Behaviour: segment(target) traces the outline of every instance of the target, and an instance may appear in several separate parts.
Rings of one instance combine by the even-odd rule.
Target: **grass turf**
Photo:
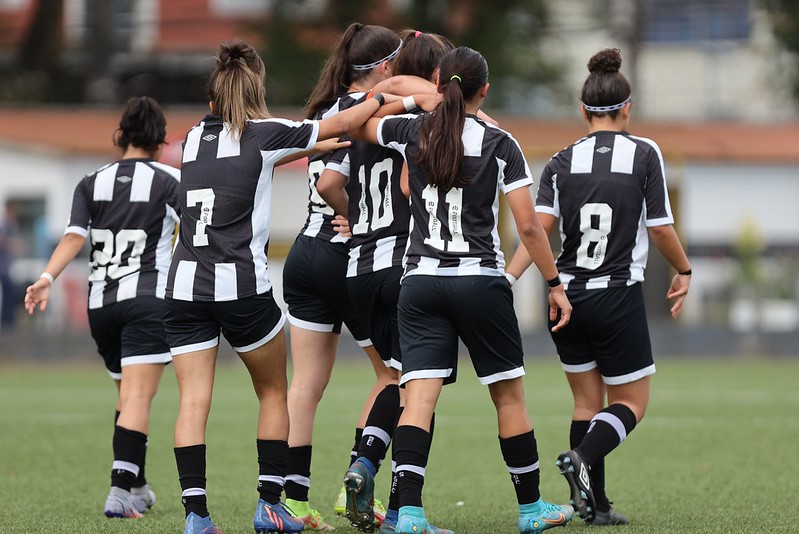
[[[799,493],[799,388],[799,359],[689,360],[660,358],[647,419],[607,461],[607,488],[616,508],[631,518],[631,526],[613,528],[613,532],[799,532],[792,505]],[[159,497],[155,508],[140,520],[107,520],[101,510],[108,489],[115,390],[99,362],[92,367],[14,366],[0,369],[0,530],[13,533],[92,532],[156,533],[181,532],[183,515],[171,441],[178,396],[173,372],[168,368],[152,411],[147,474]],[[486,389],[478,384],[467,361],[461,363],[460,382],[445,388],[437,411],[436,432],[427,474],[424,497],[429,520],[460,534],[514,533],[517,512],[513,490],[497,443],[495,416]],[[257,464],[255,450],[256,399],[243,364],[220,364],[208,432],[208,488],[211,516],[227,534],[252,532],[251,521],[256,499]],[[347,464],[357,414],[370,384],[370,368],[345,359],[338,364],[317,416],[312,473],[311,503],[341,532],[356,532],[332,513],[332,504]],[[566,382],[555,360],[529,360],[526,394],[538,437],[544,499],[559,502],[568,499],[567,485],[553,464],[557,454],[567,448],[571,401]],[[378,476],[377,496],[387,502],[388,479],[385,468]],[[588,529],[577,519],[568,529]]]

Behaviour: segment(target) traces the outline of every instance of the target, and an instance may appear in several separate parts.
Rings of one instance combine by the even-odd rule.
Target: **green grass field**
[[[613,528],[613,532],[799,532],[799,520],[793,513],[799,489],[799,359],[692,360],[660,358],[647,418],[608,460],[608,491],[617,509],[631,518],[631,526]],[[115,391],[99,361],[93,367],[0,366],[0,530],[5,533],[100,532],[152,533],[181,532],[183,515],[172,447],[172,428],[176,411],[177,391],[173,372],[168,368],[153,410],[147,472],[160,500],[142,520],[106,520],[101,511],[108,487]],[[515,533],[516,508],[513,490],[499,450],[494,413],[485,388],[479,385],[468,362],[461,363],[460,382],[445,388],[437,415],[437,429],[428,467],[424,498],[429,519],[460,534]],[[251,519],[257,497],[255,441],[256,400],[243,365],[223,364],[219,369],[208,433],[208,485],[210,513],[227,534],[252,532]],[[357,413],[370,383],[368,367],[346,360],[339,363],[318,414],[314,446],[312,502],[340,532],[356,532],[332,513],[332,504],[346,466]],[[547,500],[563,501],[568,498],[567,486],[553,464],[557,454],[567,448],[571,403],[565,380],[555,360],[528,361],[527,390],[541,457],[542,493]],[[377,497],[387,500],[388,476],[381,471],[377,484]],[[566,528],[584,531],[587,527],[578,519]]]

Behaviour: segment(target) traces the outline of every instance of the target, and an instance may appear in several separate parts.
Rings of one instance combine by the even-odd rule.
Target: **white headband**
[[[398,47],[391,53],[387,56],[381,59],[371,63],[367,64],[356,65],[352,65],[352,70],[369,70],[374,68],[386,61],[388,61],[396,57],[402,47],[403,43],[401,39]]]
[[[583,103],[585,110],[591,112],[606,112],[615,111],[621,109],[628,103],[631,101],[631,94],[627,99],[620,103],[614,105],[606,106],[591,106]]]

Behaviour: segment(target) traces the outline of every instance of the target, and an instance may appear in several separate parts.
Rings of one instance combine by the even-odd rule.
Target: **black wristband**
[[[558,286],[562,283],[560,278],[559,275],[555,275],[557,276],[552,279],[547,281],[548,287],[553,288]]]
[[[385,102],[385,97],[381,94],[383,93],[376,93],[371,97],[373,98],[377,101],[381,107]]]
[[[692,271],[693,270],[689,269],[686,271],[682,272],[678,272],[679,275],[688,276],[692,275]]]

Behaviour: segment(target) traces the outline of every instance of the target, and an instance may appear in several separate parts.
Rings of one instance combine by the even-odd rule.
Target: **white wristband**
[[[54,281],[54,279],[53,275],[45,271],[40,275],[40,279],[43,278],[47,280],[50,284],[51,285],[53,285]]]
[[[404,106],[404,109],[408,112],[412,111],[418,107],[415,102],[415,100],[413,96],[406,96],[408,97],[404,97],[402,101]]]
[[[509,283],[511,287],[512,287],[517,280],[517,278],[513,275],[510,273],[506,272],[505,275],[505,276]]]

